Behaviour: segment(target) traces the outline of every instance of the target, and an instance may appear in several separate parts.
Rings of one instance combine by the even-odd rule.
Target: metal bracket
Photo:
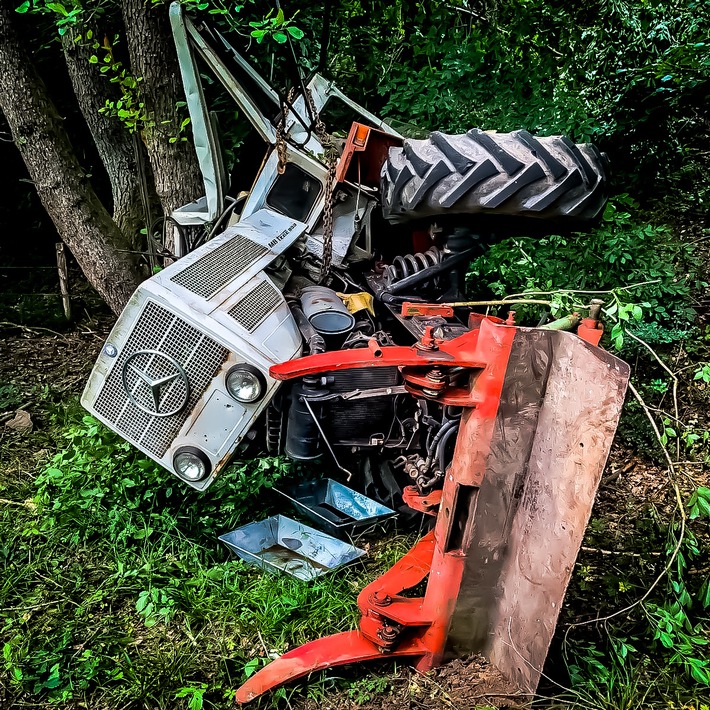
[[[284,682],[330,667],[387,656],[415,656],[417,670],[426,671],[442,662],[446,651],[483,654],[523,695],[535,692],[621,410],[629,374],[628,365],[570,333],[505,325],[483,318],[475,330],[451,341],[435,341],[436,349],[390,347],[326,353],[274,366],[271,374],[281,380],[343,368],[394,365],[422,370],[433,367],[458,366],[480,371],[462,391],[462,412],[453,460],[445,474],[442,490],[422,496],[408,489],[404,499],[416,509],[431,513],[438,508],[435,526],[395,566],[363,590],[357,600],[362,615],[359,631],[335,635],[292,650],[253,676],[237,691],[236,700],[244,703]],[[424,596],[410,597],[402,594],[428,578]],[[436,401],[451,394],[445,386]]]
[[[315,396],[308,397],[308,402],[318,403],[328,401],[342,400],[349,401],[401,394],[407,393],[407,389],[402,385],[361,390],[357,389],[349,392],[336,393],[320,396]]]

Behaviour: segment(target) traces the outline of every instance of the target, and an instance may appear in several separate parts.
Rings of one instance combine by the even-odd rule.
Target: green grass
[[[168,474],[91,418],[73,410],[62,424],[58,453],[40,467],[36,478],[5,476],[0,507],[0,557],[4,572],[0,579],[0,640],[4,702],[48,702],[68,707],[81,702],[87,707],[231,707],[233,690],[273,655],[325,634],[355,628],[358,619],[356,596],[361,587],[388,567],[412,542],[403,536],[387,546],[372,545],[366,562],[306,584],[287,576],[271,576],[235,560],[216,540],[218,534],[272,512],[268,488],[291,471],[291,464],[276,457],[235,464],[203,495],[171,480]],[[273,703],[287,694],[283,690],[274,696]]]
[[[30,439],[5,439],[0,487],[0,707],[44,706],[99,709],[158,708],[233,708],[233,690],[271,658],[309,640],[357,627],[356,597],[361,588],[392,565],[412,545],[412,536],[401,535],[371,544],[365,561],[307,584],[286,576],[272,576],[237,561],[217,540],[218,534],[281,509],[269,488],[279,480],[302,473],[283,458],[267,458],[235,463],[206,493],[193,492],[83,412],[75,402],[62,406],[40,391],[36,405],[52,413],[37,416],[39,426]],[[683,563],[637,613],[603,628],[588,626],[574,632],[565,651],[574,691],[564,707],[605,708],[670,707],[669,702],[699,710],[708,703],[706,638],[710,600],[706,568],[708,511],[699,504],[702,488],[689,499],[688,518],[698,537],[689,534],[682,549]],[[566,601],[573,614],[620,608],[639,596],[658,572],[664,557],[601,560],[582,558]],[[304,685],[286,687],[261,700],[255,707],[298,706],[306,696],[327,708],[335,692],[343,703],[364,704],[417,684],[389,664],[378,670],[366,665],[348,672],[339,668]],[[677,532],[652,511],[629,501],[627,507],[608,507],[592,520],[586,543],[602,548],[615,546],[608,525],[619,516],[634,519],[634,536],[623,543],[624,550],[671,549]],[[565,686],[570,684],[556,650],[550,659]],[[425,707],[440,707],[433,696]],[[50,451],[37,460],[35,449]]]

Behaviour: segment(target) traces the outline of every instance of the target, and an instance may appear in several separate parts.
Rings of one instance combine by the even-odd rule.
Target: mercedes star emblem
[[[173,358],[158,351],[148,350],[141,350],[130,355],[123,365],[122,376],[124,388],[129,401],[139,409],[154,416],[167,417],[181,412],[187,404],[190,394],[189,380],[182,366]]]

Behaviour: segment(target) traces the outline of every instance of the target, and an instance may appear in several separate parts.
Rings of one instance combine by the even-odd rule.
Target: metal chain
[[[290,106],[293,102],[293,98],[295,94],[295,87],[292,87],[289,91],[287,99],[282,106],[282,116],[276,129],[276,147],[278,158],[277,171],[280,176],[285,172],[287,161],[287,149],[285,137],[285,128]]]
[[[329,159],[325,195],[325,200],[323,218],[323,249],[321,269],[319,277],[319,283],[323,283],[329,274],[332,263],[332,247],[334,226],[333,209],[333,196],[336,179],[336,159]]]
[[[305,97],[311,114],[314,118],[314,131],[324,150],[324,157],[327,168],[327,174],[323,220],[323,250],[321,268],[318,281],[323,284],[329,274],[332,263],[332,247],[334,226],[333,209],[333,197],[336,181],[336,170],[338,154],[332,139],[328,133],[317,111],[310,91],[306,88]]]
[[[336,170],[338,154],[332,139],[325,127],[316,108],[310,91],[306,88],[304,97],[314,121],[314,132],[324,149],[324,159],[327,169],[323,218],[323,251],[318,282],[323,283],[329,274],[332,263],[332,248],[334,224],[333,211],[333,197],[336,181]],[[282,117],[276,129],[276,147],[278,158],[277,170],[280,175],[284,173],[287,162],[286,123],[290,105],[295,95],[295,86],[289,90],[287,101],[282,110]]]

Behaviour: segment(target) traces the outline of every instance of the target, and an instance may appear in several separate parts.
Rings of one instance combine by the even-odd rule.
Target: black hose
[[[326,348],[325,342],[323,338],[315,329],[307,319],[299,305],[292,303],[290,307],[292,314],[303,337],[308,347],[309,355],[325,352]]]
[[[218,216],[205,240],[203,241],[209,241],[217,234],[218,234],[222,225],[231,215],[239,204],[244,201],[235,199],[227,195],[224,199],[229,200],[229,204],[223,209],[222,213]],[[202,245],[203,240],[199,238],[196,242],[195,248]]]
[[[444,412],[444,416],[446,420],[453,420],[458,421],[461,419],[463,412],[463,408],[455,406],[450,405],[446,405]]]
[[[458,428],[459,420],[451,420],[442,425],[429,446],[427,451],[426,468],[427,472],[429,470],[433,462],[437,449],[439,443],[444,436],[455,427]]]
[[[440,440],[436,450],[438,458],[439,468],[442,473],[445,471],[445,463],[446,445],[449,439],[454,435],[458,433],[458,422],[456,422],[456,426],[451,428],[446,431]]]

